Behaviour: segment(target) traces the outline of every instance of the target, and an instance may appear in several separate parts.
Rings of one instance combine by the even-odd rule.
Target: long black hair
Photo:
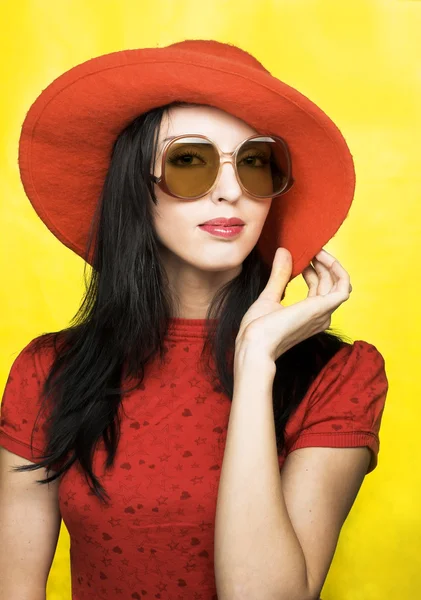
[[[168,290],[168,280],[160,258],[160,244],[153,226],[151,201],[157,203],[150,177],[155,163],[157,140],[162,117],[170,107],[186,105],[182,102],[175,102],[152,110],[137,117],[120,133],[113,147],[110,164],[92,223],[85,258],[92,251],[92,268],[88,274],[85,262],[85,293],[79,309],[66,329],[45,333],[36,338],[30,346],[33,354],[46,347],[54,350],[54,357],[42,389],[40,414],[47,409],[47,400],[52,401],[46,425],[46,446],[43,458],[33,465],[15,467],[16,471],[33,470],[45,467],[49,476],[37,483],[44,484],[61,477],[77,460],[84,472],[90,488],[101,501],[109,502],[109,496],[92,470],[93,452],[102,435],[107,453],[106,469],[113,466],[120,434],[120,409],[122,396],[142,385],[146,363],[156,357],[165,358],[164,338],[175,306]],[[242,317],[264,288],[270,276],[270,268],[266,266],[255,246],[243,262],[241,272],[217,291],[206,314],[207,333],[201,357],[218,388],[232,400],[233,390],[233,348]],[[347,342],[344,336],[330,330],[314,335],[291,348],[276,361],[276,372],[273,388],[273,403],[278,453],[283,451],[285,425],[304,397],[309,386],[323,367]],[[131,389],[123,389],[123,383],[132,379],[136,382]],[[211,358],[216,369],[212,371]]]

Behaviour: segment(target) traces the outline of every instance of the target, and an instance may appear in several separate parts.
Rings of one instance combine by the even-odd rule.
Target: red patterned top
[[[103,599],[217,600],[213,564],[214,547],[213,538],[217,493],[231,403],[226,396],[213,387],[197,366],[204,339],[204,320],[172,319],[166,340],[165,369],[154,362],[147,366],[143,387],[122,398],[125,411],[121,424],[121,436],[114,469],[104,476],[102,466],[106,455],[102,440],[94,455],[94,471],[111,497],[110,506],[103,505],[89,490],[88,485],[76,464],[62,477],[59,488],[59,500],[62,517],[71,537],[72,600]],[[375,346],[359,340],[342,348],[323,369],[311,385],[302,403],[287,424],[285,452],[278,460],[281,468],[287,454],[295,449],[310,446],[346,447],[369,446],[372,456],[369,473],[376,467],[379,448],[379,431],[388,385],[383,358]],[[35,456],[30,451],[31,432],[38,410],[39,389],[48,370],[49,350],[30,358],[27,345],[14,360],[5,389],[1,408],[0,445],[12,452],[29,460],[39,457],[44,447],[44,428],[36,426],[33,441]]]

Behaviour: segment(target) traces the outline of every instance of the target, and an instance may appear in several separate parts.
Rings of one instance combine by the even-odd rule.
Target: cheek
[[[178,248],[192,239],[195,231],[195,221],[192,222],[192,214],[186,215],[187,205],[181,205],[170,200],[166,200],[160,201],[154,209],[153,220],[157,236],[163,245],[171,249]]]
[[[268,217],[272,201],[267,202],[262,200],[261,203],[255,205],[252,213],[250,217],[250,222],[252,226],[254,234],[258,238],[263,227]]]

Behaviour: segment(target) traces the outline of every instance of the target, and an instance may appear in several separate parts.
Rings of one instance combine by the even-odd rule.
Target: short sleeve
[[[377,465],[380,445],[379,432],[388,389],[388,380],[386,375],[384,358],[374,345],[362,340],[357,340],[352,345],[348,344],[337,353],[319,374],[312,387],[302,424],[298,435],[287,450],[287,454],[299,448],[315,446],[334,447],[352,447],[367,446],[371,452],[371,460],[367,473],[373,471]]]
[[[45,431],[45,420],[42,411],[38,417],[41,405],[41,389],[43,381],[43,375],[38,357],[31,354],[33,339],[18,355],[13,362],[5,386],[0,407],[0,445],[11,452],[33,462],[44,454],[46,440]],[[31,448],[31,434],[33,447]]]

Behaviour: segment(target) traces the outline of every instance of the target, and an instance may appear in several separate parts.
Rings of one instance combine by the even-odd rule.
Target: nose
[[[217,182],[212,193],[212,200],[218,200],[221,198],[231,201],[235,201],[242,195],[243,191],[237,179],[234,166],[231,162],[225,161],[221,166]]]

